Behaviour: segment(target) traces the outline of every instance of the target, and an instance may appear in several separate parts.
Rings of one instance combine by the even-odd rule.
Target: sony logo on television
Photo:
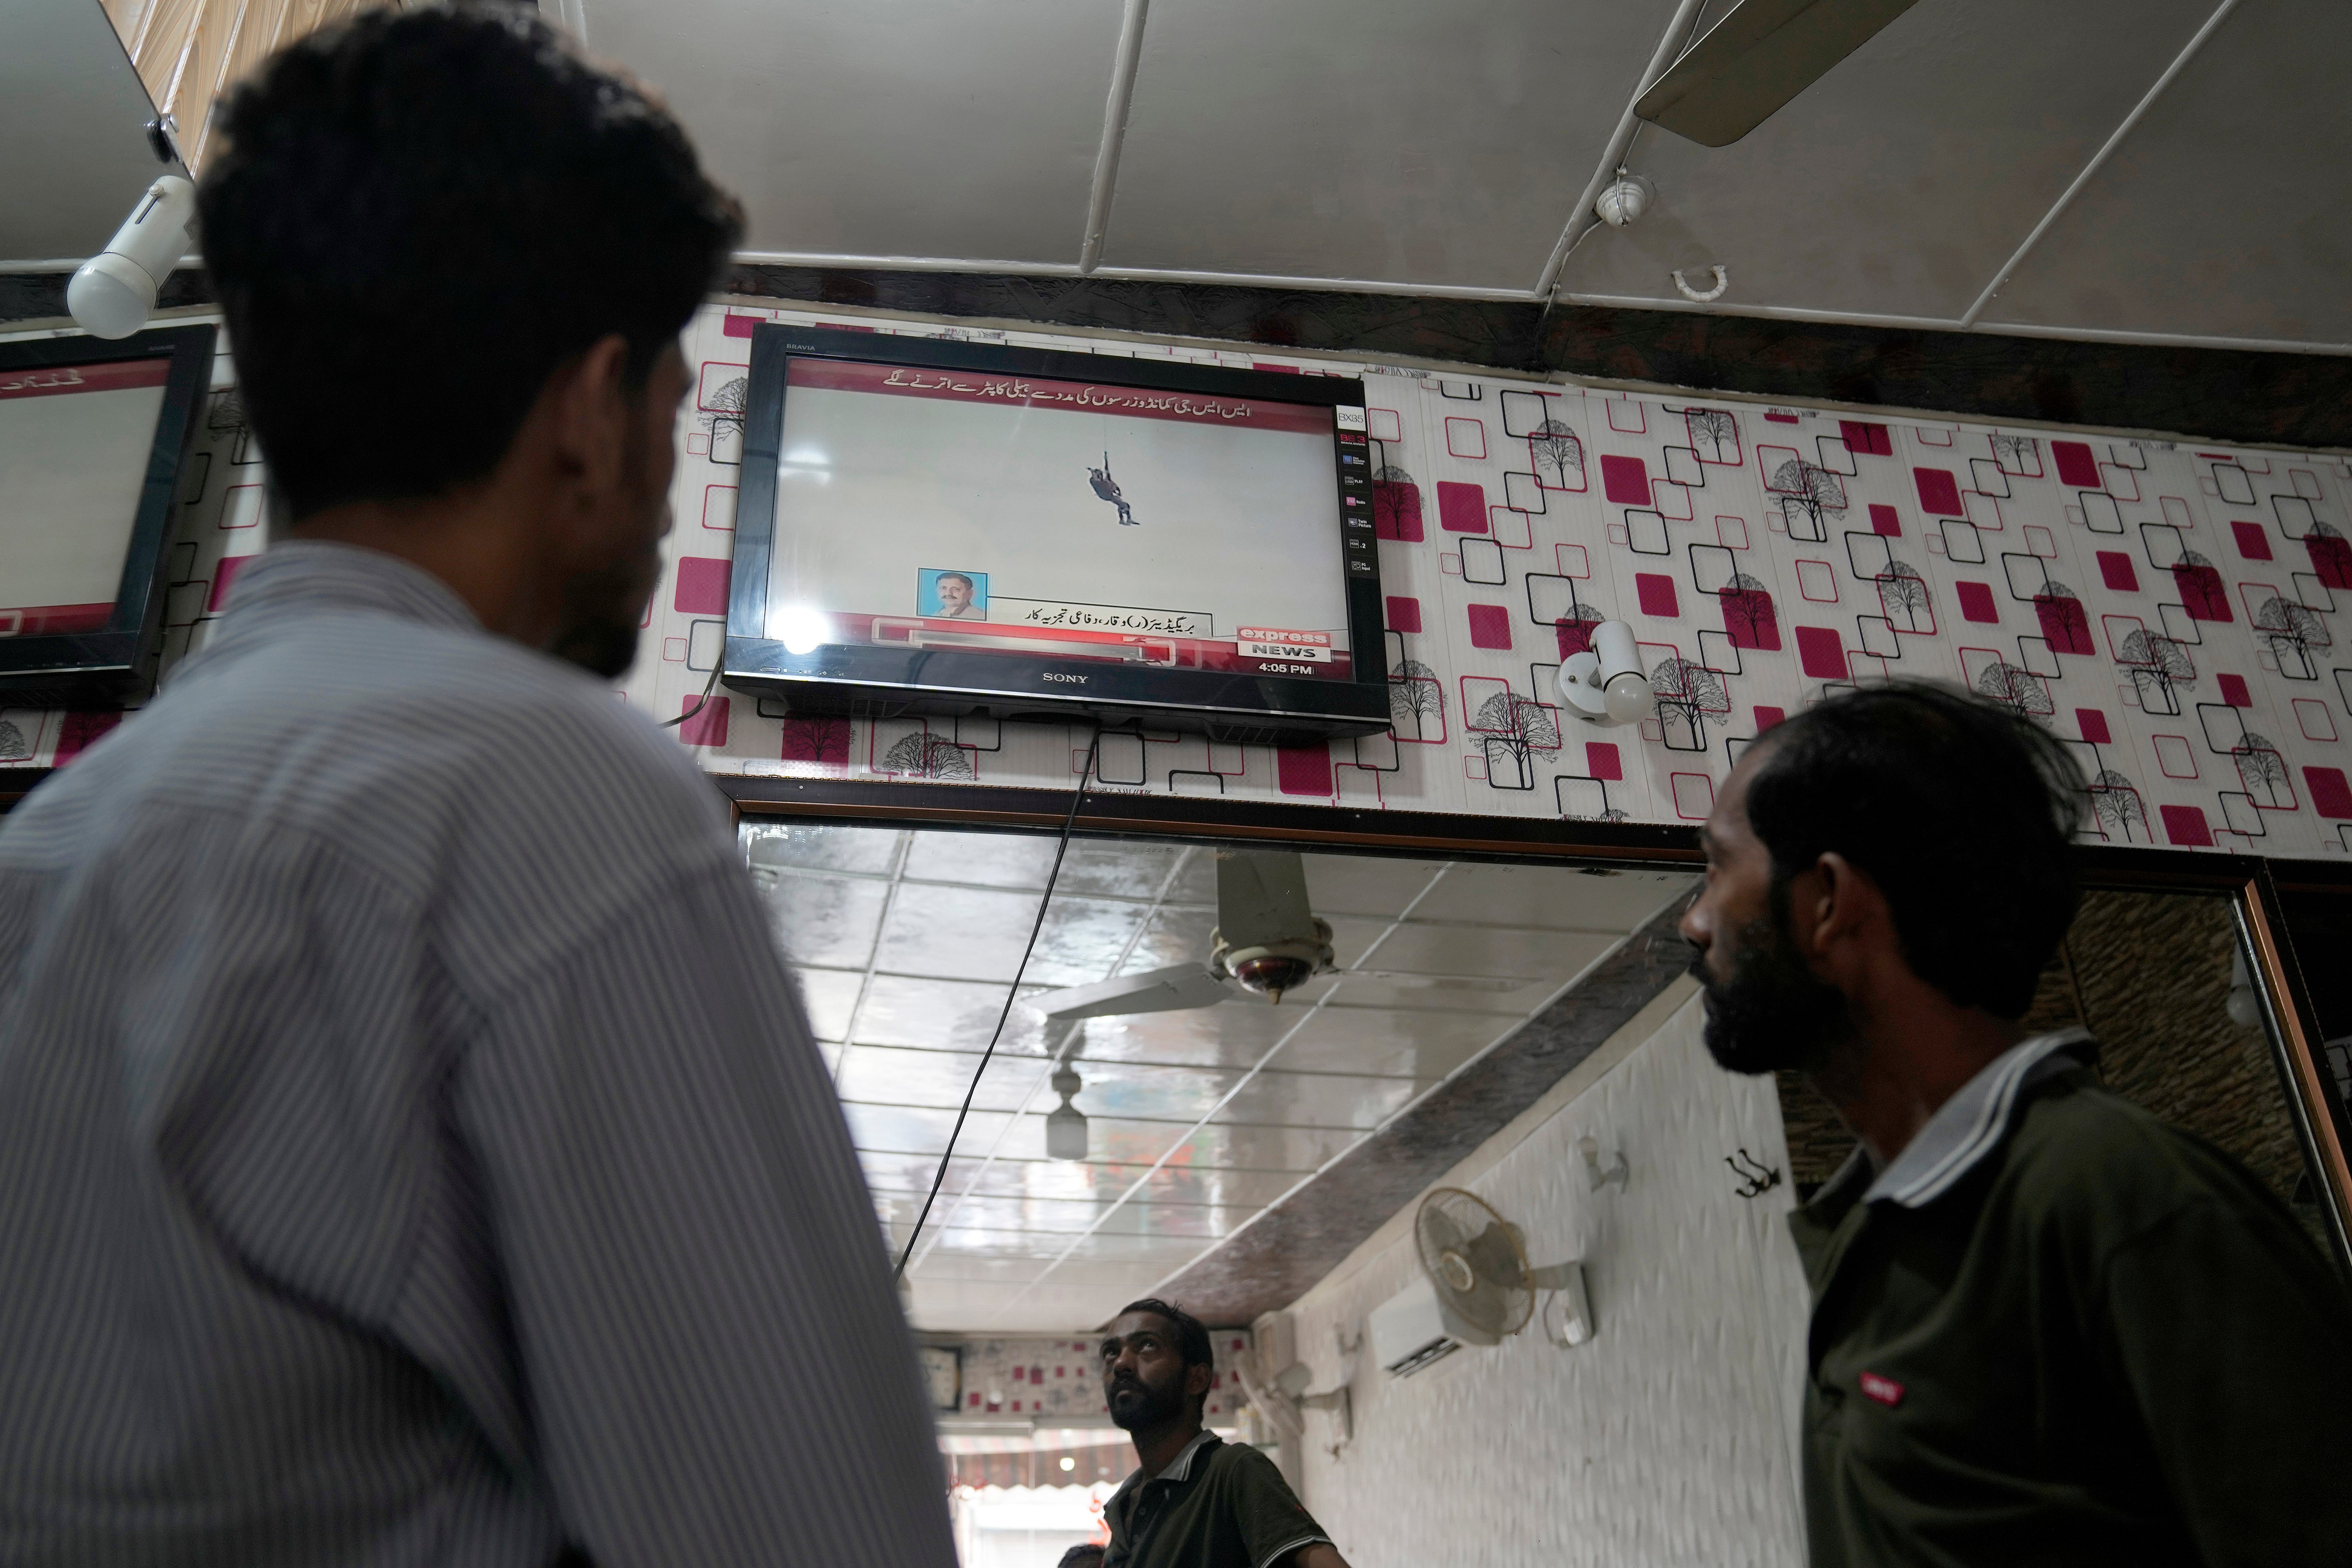
[[[1049,681],[1083,684],[1089,679],[1087,676],[1047,671],[1042,673],[1043,679]]]

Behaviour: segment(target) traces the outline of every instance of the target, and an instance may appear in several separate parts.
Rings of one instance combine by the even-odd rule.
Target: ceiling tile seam
[[[1625,109],[1591,177],[1569,216],[1560,235],[1529,293],[1533,299],[1549,299],[1574,244],[1598,221],[1591,211],[1603,185],[1627,153],[1639,121],[1633,107],[1678,57],[1706,0],[1683,0],[1663,33],[1647,68],[1626,101]]]
[[[1301,1078],[1339,1078],[1361,1079],[1382,1082],[1437,1081],[1430,1075],[1412,1073],[1387,1073],[1357,1068],[1286,1068],[1274,1070]],[[1244,1067],[1140,1058],[1097,1058],[1091,1059],[1125,1068],[1139,1068],[1158,1071],[1221,1073],[1247,1071]],[[983,1053],[974,1048],[915,1047],[866,1041],[835,1042],[872,1050],[905,1050],[941,1056],[953,1055],[977,1057]],[[998,1058],[1015,1060],[1055,1059],[1050,1052],[1035,1058],[1027,1053],[1009,1053],[1000,1048]],[[1500,1014],[1463,1014],[1459,1010],[1426,1009],[1418,1011],[1441,1013],[1447,1016],[1507,1016]],[[880,1101],[845,1099],[844,1102],[879,1105],[913,1105],[917,1102],[900,1100]],[[1386,1011],[1376,1009],[1349,1009],[1334,1005],[1332,1011]]]
[[[952,1203],[941,1226],[951,1221],[967,1197],[996,1163],[1003,1142],[1048,1082],[1074,1039],[1083,1038],[1085,1020],[1074,1020],[1072,1028],[1065,1032],[1057,1050],[1047,1055],[1045,1067],[1035,1076],[1016,1113],[1000,1130],[982,1164]],[[1110,969],[1110,975],[1117,975],[1133,953],[1163,901],[1199,849],[1188,845],[1173,860],[1162,879],[1156,900],[1134,929]],[[938,1245],[936,1237],[915,1265],[927,1260]]]
[[[1958,320],[1963,331],[1972,328],[1991,299],[2149,110],[2232,13],[2240,0],[2221,0],[2218,6],[2082,169]]]
[[[912,833],[901,830],[892,849],[892,875],[885,892],[867,961],[861,978],[858,994],[843,1029],[843,1049],[836,1059],[833,1076],[835,1093],[838,1099],[843,1065],[847,1061],[850,1043],[856,1037],[874,981],[883,949],[883,935],[887,927],[898,887],[898,877],[911,854]]]
[[[1122,1193],[1104,1217],[1122,1206],[1193,1136],[1209,1123],[1209,1117],[1229,1101],[1309,1023],[1345,985],[1343,981],[1319,998],[1302,1018],[1279,1038],[1241,1080],[1234,1085],[1211,1111],[1196,1123],[1192,1131],[1164,1152],[1149,1171]],[[1388,939],[1391,934],[1409,919],[1413,910],[1428,898],[1455,867],[1455,861],[1440,864],[1424,886],[1399,913],[1395,921],[1374,941],[1358,963],[1367,962]],[[1011,1298],[998,1309],[994,1321],[999,1321],[1025,1298],[1028,1289],[1043,1282],[1045,1277],[1076,1252],[1078,1243],[1075,1243],[1039,1273],[1022,1292]],[[1087,1234],[1090,1236],[1103,1222],[1099,1220]],[[1360,1143],[1368,1131],[1353,1141]]]
[[[917,876],[894,878],[886,873],[823,867],[778,866],[772,868],[782,875],[803,876],[845,881],[874,881],[900,880],[908,886],[1009,895],[1043,893],[1043,883],[1033,885],[980,882]],[[1129,904],[1156,904],[1162,901],[1151,896],[1109,891],[1074,892],[1061,889],[1066,898]],[[1214,905],[1202,900],[1175,902],[1171,907],[1209,909]]]
[[[1679,890],[1651,910],[1637,926],[1579,972],[1577,975],[1481,1049],[1364,1135],[1374,1138],[1412,1113],[1423,1102],[1497,1049],[1536,1017],[1568,995],[1576,986],[1602,964],[1623,951],[1645,925],[1677,901],[1692,897],[1696,889]],[[1219,1247],[1228,1245],[1290,1197],[1339,1163],[1356,1145],[1336,1153],[1301,1182],[1192,1258],[1154,1284],[1155,1292],[1210,1256]]]
[[[906,887],[1011,895],[1043,892],[1042,887],[976,882],[816,867],[770,865],[763,868],[779,877],[806,877],[842,881],[901,883]],[[1518,931],[1539,936],[1564,934],[1622,934],[1626,928],[1621,924],[1574,926],[1538,926],[1520,921],[1430,917],[1405,922],[1414,929],[1488,931]],[[1171,899],[1164,896],[1108,891],[1066,891],[1063,895],[1068,900],[1139,906],[1152,912],[1167,910],[1212,911],[1216,908],[1213,900]],[[1384,911],[1336,910],[1339,918],[1385,922],[1399,918]],[[818,968],[847,969],[854,966],[808,965]],[[1186,847],[1185,856],[1199,847]]]
[[[1392,1117],[1370,1124],[1213,1120],[1217,1112],[1212,1111],[1211,1120],[1196,1121],[1188,1118],[1094,1114],[1091,1120],[1108,1121],[1139,1128],[1156,1126],[1186,1129],[1188,1137],[1192,1131],[1215,1128],[1252,1132],[1370,1133],[1387,1125]],[[842,1102],[846,1106],[880,1110],[911,1110],[929,1112],[952,1112],[954,1106],[856,1100]],[[973,1115],[1002,1115],[1008,1119],[1007,1131],[1029,1111],[989,1111],[975,1104]],[[930,1157],[927,1152],[867,1148],[865,1152],[880,1154],[899,1153],[913,1157]],[[1289,1169],[1301,1167],[1270,1166],[1263,1169]],[[1506,1032],[1506,1038],[1517,1029]]]

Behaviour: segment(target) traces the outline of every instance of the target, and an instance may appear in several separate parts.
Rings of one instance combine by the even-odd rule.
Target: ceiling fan
[[[1635,102],[1636,116],[1707,147],[1721,147],[1739,140],[1911,7],[1917,0],[1741,0],[1665,71]]]
[[[1237,995],[1235,987],[1279,1001],[1284,994],[1319,973],[1378,981],[1393,985],[1505,992],[1532,984],[1539,977],[1490,977],[1342,968],[1334,963],[1331,926],[1311,911],[1303,861],[1296,851],[1219,851],[1217,862],[1218,920],[1206,962],[1189,963],[1026,998],[1024,1005],[1056,1021],[1213,1006]]]

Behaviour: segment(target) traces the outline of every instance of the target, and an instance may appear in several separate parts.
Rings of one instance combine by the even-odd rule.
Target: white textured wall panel
[[[1526,1229],[1532,1263],[1586,1258],[1598,1336],[1575,1350],[1556,1349],[1533,1328],[1494,1350],[1463,1350],[1409,1380],[1389,1377],[1362,1356],[1354,1369],[1355,1439],[1334,1454],[1335,1417],[1310,1412],[1303,1476],[1306,1499],[1355,1568],[1794,1565],[1803,1557],[1794,1440],[1806,1293],[1781,1218],[1793,1201],[1787,1184],[1748,1201],[1722,1160],[1739,1146],[1785,1171],[1780,1118],[1769,1081],[1735,1078],[1714,1067],[1700,1040],[1700,1005],[1684,1005],[1651,1039],[1465,1184]],[[1299,1353],[1316,1367],[1318,1390],[1343,1375],[1334,1331],[1358,1332],[1367,1313],[1419,1274],[1410,1237],[1370,1245],[1296,1304]],[[1588,1131],[1631,1163],[1630,1184],[1591,1192],[1576,1142]]]

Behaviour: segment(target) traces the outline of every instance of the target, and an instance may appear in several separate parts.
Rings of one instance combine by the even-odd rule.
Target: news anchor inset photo
[[[987,620],[988,574],[939,569],[918,569],[918,614],[927,617]]]

